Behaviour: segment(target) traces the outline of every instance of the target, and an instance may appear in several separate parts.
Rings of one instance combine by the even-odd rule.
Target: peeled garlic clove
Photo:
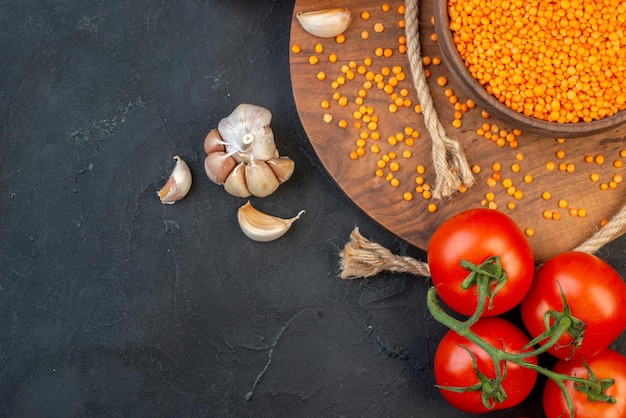
[[[172,204],[186,196],[191,188],[192,178],[190,170],[188,166],[179,156],[175,156],[176,164],[167,182],[157,193],[160,199],[162,204]]]
[[[296,13],[296,17],[305,31],[315,36],[323,38],[332,38],[344,32],[348,27],[352,20],[352,16],[348,9],[344,8],[329,8],[321,10],[308,12],[300,11]]]
[[[209,179],[213,182],[219,185],[223,184],[233,170],[237,163],[233,158],[224,152],[217,151],[210,154],[205,158],[204,165],[205,171]]]
[[[284,157],[274,158],[266,161],[278,179],[279,183],[283,183],[289,179],[293,173],[295,168],[295,162],[288,157],[282,156]]]
[[[233,154],[234,158],[239,161],[248,162],[252,159],[266,160],[272,157],[276,150],[273,132],[269,125],[271,121],[272,115],[269,110],[260,106],[249,104],[240,104],[230,115],[223,119],[218,124],[218,130],[225,144],[226,152]]]
[[[249,197],[251,193],[247,186],[246,182],[245,173],[245,163],[238,163],[235,167],[231,172],[224,183],[224,187],[227,192],[232,195],[238,197]]]
[[[268,196],[277,190],[280,184],[278,179],[268,164],[264,161],[251,160],[245,167],[245,177],[247,186],[252,195],[259,197],[264,197]]]
[[[289,219],[285,219],[266,214],[254,208],[249,201],[238,209],[238,219],[240,227],[246,236],[253,240],[261,242],[266,242],[274,240],[284,235],[289,230],[291,226],[305,211],[301,211],[294,217]]]
[[[204,149],[206,154],[208,155],[215,152],[224,152],[225,150],[224,144],[220,134],[217,129],[212,129],[206,136],[204,142]]]

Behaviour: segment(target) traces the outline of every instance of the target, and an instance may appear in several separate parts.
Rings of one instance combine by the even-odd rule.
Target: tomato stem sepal
[[[584,394],[585,394],[590,402],[604,402],[612,404],[616,404],[616,399],[612,396],[607,394],[606,391],[609,388],[615,383],[615,379],[609,378],[604,378],[598,379],[595,374],[583,358],[582,363],[588,373],[588,378],[582,381],[574,381],[574,389]]]
[[[560,290],[563,307],[561,312],[554,310],[548,310],[544,316],[544,321],[545,331],[529,342],[525,349],[542,343],[542,351],[546,351],[555,345],[561,337],[567,333],[571,337],[571,341],[566,345],[561,347],[571,346],[572,348],[570,359],[573,355],[575,350],[581,346],[586,328],[586,324],[581,320],[574,316],[560,284],[557,282]]]
[[[486,409],[492,410],[496,405],[496,404],[505,402],[508,398],[505,390],[502,385],[502,381],[506,375],[506,362],[504,365],[504,370],[495,378],[490,378],[478,369],[476,358],[472,351],[465,346],[460,346],[467,351],[472,361],[472,366],[478,380],[478,383],[465,387],[458,387],[439,385],[434,385],[440,389],[459,393],[472,392],[481,392],[481,400]]]
[[[499,256],[491,256],[479,265],[473,263],[467,260],[463,259],[460,263],[462,267],[469,271],[469,274],[461,284],[462,289],[467,290],[474,286],[480,287],[484,282],[489,291],[487,295],[489,302],[487,309],[490,310],[493,308],[493,299],[499,290],[503,288],[508,280],[507,274],[501,264],[501,260]],[[480,308],[481,303],[480,299],[478,306]]]

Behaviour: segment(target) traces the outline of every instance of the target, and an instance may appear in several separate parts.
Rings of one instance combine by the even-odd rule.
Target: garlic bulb
[[[261,242],[266,242],[274,240],[284,235],[289,230],[291,226],[305,211],[300,211],[294,218],[285,219],[266,214],[254,208],[249,201],[238,209],[238,222],[244,234],[253,240]]]
[[[344,32],[348,27],[352,21],[352,16],[349,10],[345,8],[331,8],[322,10],[307,12],[297,12],[296,17],[305,31],[315,36],[323,38],[332,38]]]
[[[291,177],[296,164],[286,156],[280,156],[275,144],[273,132],[269,125],[272,116],[270,111],[262,107],[249,104],[241,104],[228,116],[220,121],[217,129],[212,129],[206,136],[204,142],[204,149],[207,156],[204,163],[206,174],[211,181],[219,185],[223,184],[226,191],[234,196],[245,197],[252,195],[259,197],[265,197],[276,191],[279,186]]]
[[[158,196],[163,204],[172,204],[186,196],[191,188],[192,178],[190,170],[188,166],[179,156],[175,156],[176,164],[167,182],[157,193]]]

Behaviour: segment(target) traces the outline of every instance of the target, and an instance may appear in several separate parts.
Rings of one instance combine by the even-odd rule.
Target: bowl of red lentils
[[[604,132],[626,122],[626,3],[622,0],[536,0],[531,2],[524,0],[434,0],[435,28],[442,56],[453,76],[485,111],[523,131],[550,137],[582,137]]]

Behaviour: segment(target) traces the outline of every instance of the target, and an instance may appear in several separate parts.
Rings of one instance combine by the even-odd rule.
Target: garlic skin
[[[265,161],[275,156],[276,150],[273,132],[269,125],[271,121],[272,115],[270,111],[260,106],[249,104],[240,104],[230,115],[220,121],[217,128],[226,148],[226,152],[233,155],[237,162],[248,162],[253,159]]]
[[[241,229],[247,237],[255,241],[262,242],[267,242],[272,241],[284,235],[291,227],[291,226],[305,211],[300,211],[294,218],[285,219],[270,215],[260,211],[253,207],[249,201],[238,209],[238,221]]]
[[[344,32],[349,26],[352,21],[352,16],[349,10],[345,8],[330,8],[308,12],[304,12],[300,11],[296,13],[296,17],[305,31],[312,35],[322,38],[332,38]]]
[[[173,160],[176,160],[176,164],[167,182],[157,193],[158,196],[163,204],[173,204],[177,201],[183,199],[188,193],[191,187],[192,181],[191,171],[186,163],[178,156],[174,156]]]

